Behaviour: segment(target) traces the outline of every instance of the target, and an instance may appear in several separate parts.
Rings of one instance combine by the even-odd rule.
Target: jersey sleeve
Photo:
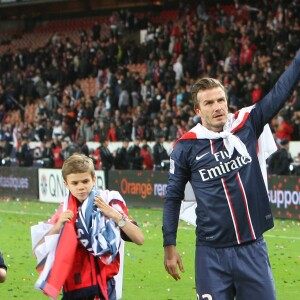
[[[186,151],[185,143],[178,143],[172,152],[170,156],[170,167],[168,175],[168,182],[166,195],[164,200],[163,215],[163,244],[165,246],[176,245],[176,240],[179,217],[180,212],[181,202],[184,198],[184,193],[186,184],[190,178],[190,170],[188,166],[187,160],[188,154]]]
[[[258,138],[262,132],[265,124],[269,123],[272,119],[279,111],[283,107],[286,100],[290,98],[300,79],[300,51],[298,51],[295,57],[290,64],[286,70],[285,70],[269,93],[260,101],[255,105],[255,109],[252,110],[251,115],[252,122],[256,129],[256,134]]]

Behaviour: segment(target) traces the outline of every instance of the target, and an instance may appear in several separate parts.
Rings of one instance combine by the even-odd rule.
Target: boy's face
[[[76,197],[79,202],[82,202],[87,199],[96,181],[96,177],[91,175],[89,171],[84,173],[75,173],[67,175],[66,181],[64,181],[66,188],[70,191],[72,195]]]

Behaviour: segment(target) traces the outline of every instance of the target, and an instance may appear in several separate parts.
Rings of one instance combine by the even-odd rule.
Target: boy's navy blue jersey
[[[197,201],[196,216],[196,228],[197,244],[208,245],[214,247],[225,247],[245,243],[255,240],[274,225],[270,207],[268,195],[261,171],[257,155],[257,141],[265,126],[276,114],[290,96],[300,77],[300,51],[288,68],[283,74],[270,92],[259,102],[252,109],[242,126],[234,132],[247,147],[250,158],[243,157],[235,150],[230,158],[228,152],[224,146],[222,138],[218,139],[197,138],[191,139],[179,139],[170,156],[170,168],[168,179],[167,191],[164,203],[163,227],[164,241],[164,246],[175,245],[181,201],[184,197],[185,184],[190,181]]]

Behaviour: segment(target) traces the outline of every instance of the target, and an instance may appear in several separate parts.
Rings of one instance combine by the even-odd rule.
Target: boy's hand
[[[57,223],[61,227],[65,224],[63,223],[69,222],[71,221],[74,215],[74,213],[70,210],[65,210],[67,211],[62,212]]]
[[[114,219],[119,217],[120,218],[121,216],[119,212],[118,212],[104,201],[100,196],[95,196],[94,201],[94,202],[98,209],[102,212],[104,216],[108,218],[112,218]]]

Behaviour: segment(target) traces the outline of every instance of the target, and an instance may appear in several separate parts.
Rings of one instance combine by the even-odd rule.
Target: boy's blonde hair
[[[94,165],[92,159],[83,154],[79,154],[75,153],[65,160],[62,169],[62,175],[64,180],[66,181],[67,176],[71,174],[75,174],[89,172],[93,178],[95,175],[95,170]]]

